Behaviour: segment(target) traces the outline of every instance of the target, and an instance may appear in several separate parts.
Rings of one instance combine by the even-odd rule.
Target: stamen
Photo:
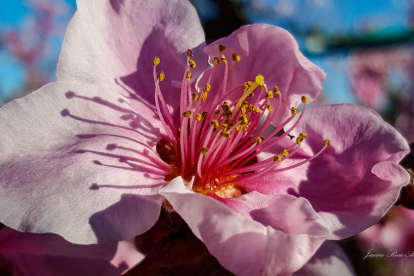
[[[189,49],[187,51],[187,55],[189,58],[193,57],[193,50]]]
[[[192,60],[189,60],[189,65],[191,68],[195,68],[196,67],[196,63]]]
[[[184,112],[183,113],[183,117],[188,118],[192,116],[192,112],[190,111],[186,111]]]
[[[201,150],[201,152],[203,156],[207,156],[209,151],[209,149],[205,147],[204,146]]]
[[[191,75],[191,71],[188,71],[186,74],[186,79],[190,79],[192,74]]]
[[[165,73],[164,72],[160,72],[158,76],[158,78],[160,81],[161,83],[165,78]]]
[[[154,61],[154,65],[155,67],[159,65],[160,63],[160,58],[157,56],[155,57],[153,63]]]
[[[238,53],[234,53],[232,56],[232,60],[236,62],[240,62],[241,58],[241,57],[236,54]]]
[[[218,47],[219,51],[222,52],[226,50],[226,46],[220,44]]]
[[[219,58],[215,57],[214,59],[214,63],[215,65],[219,65]]]

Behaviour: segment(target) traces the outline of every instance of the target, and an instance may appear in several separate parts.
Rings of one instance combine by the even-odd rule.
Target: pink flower
[[[58,67],[58,82],[46,86],[27,97],[8,104],[0,110],[0,193],[1,221],[11,227],[28,232],[54,232],[75,243],[90,243],[127,240],[150,229],[157,220],[162,202],[166,199],[224,267],[237,275],[286,275],[298,270],[306,263],[326,239],[342,239],[360,232],[378,221],[394,202],[402,186],[408,183],[408,174],[397,163],[409,152],[407,142],[372,110],[351,105],[336,105],[306,109],[306,105],[319,95],[325,74],[301,54],[292,36],[283,29],[266,25],[248,25],[204,48],[204,35],[193,7],[185,0],[143,2],[142,1],[78,1],[78,11],[68,28]],[[204,69],[206,61],[201,51],[203,47],[211,65]],[[261,137],[272,123],[275,127],[267,136]]]

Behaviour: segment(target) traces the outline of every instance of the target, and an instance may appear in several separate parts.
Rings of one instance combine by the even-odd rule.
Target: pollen
[[[291,109],[291,113],[293,116],[297,115],[298,111],[296,108],[292,107]]]
[[[222,136],[226,138],[230,138],[231,134],[230,132],[226,131],[223,130],[221,133]]]
[[[241,57],[236,54],[238,53],[234,53],[232,56],[232,60],[236,62],[240,62],[241,58]]]
[[[211,88],[210,84],[208,84],[203,88],[203,92],[209,92]]]
[[[191,58],[192,56],[193,58],[193,50],[189,49],[187,51],[187,56]]]
[[[304,137],[300,136],[299,135],[296,139],[296,144],[300,145],[304,140]]]
[[[209,113],[205,111],[205,112],[202,113],[203,118],[207,118],[208,114]]]
[[[247,132],[249,126],[246,124],[242,126],[244,132]]]
[[[164,72],[160,72],[158,76],[158,78],[160,81],[161,83],[165,78],[165,73]]]
[[[329,140],[325,140],[323,143],[323,147],[326,147],[331,145],[331,141]]]
[[[309,135],[305,132],[301,132],[303,133],[300,133],[300,136],[304,137],[302,138],[307,138],[308,136]]]
[[[248,98],[253,98],[254,97],[254,93],[250,93],[247,97]]]
[[[303,104],[307,103],[308,100],[306,96],[302,96],[301,100]]]
[[[196,66],[196,65],[195,61],[191,60],[189,60],[189,65],[191,68],[195,68]]]
[[[227,62],[227,60],[223,54],[222,55],[221,53],[220,58],[223,62]]]
[[[262,138],[258,137],[257,137],[253,139],[253,143],[258,143],[259,145],[262,141]]]
[[[271,104],[267,104],[266,107],[269,111],[272,111],[273,109],[273,105]]]
[[[268,99],[272,99],[273,97],[273,92],[272,91],[268,91],[266,97]]]
[[[220,112],[220,110],[216,110],[215,109],[214,114],[219,114]]]
[[[203,92],[201,97],[203,101],[207,98],[208,95],[207,92]]]
[[[218,128],[219,124],[217,120],[212,120],[211,122],[212,126],[213,124],[215,128]]]
[[[155,67],[159,65],[160,63],[160,58],[157,56],[156,56],[153,61]]]
[[[192,116],[192,112],[190,111],[186,111],[184,112],[183,113],[183,117],[187,118]]]
[[[226,50],[226,46],[225,46],[221,44],[218,46],[219,51],[222,52]]]
[[[214,63],[215,65],[219,65],[219,61],[220,61],[218,57],[215,57],[214,59]]]
[[[223,131],[227,130],[228,126],[227,124],[222,124],[220,127],[220,129],[225,130]]]
[[[192,100],[193,102],[197,101],[199,96],[198,95],[195,91],[192,95]]]
[[[209,151],[209,149],[205,147],[204,146],[201,150],[201,153],[204,155],[202,156],[207,156]]]
[[[190,79],[192,74],[191,73],[189,70],[186,74],[186,79]]]
[[[263,75],[259,74],[258,74],[255,79],[255,82],[260,85],[264,85],[264,79]]]
[[[202,115],[200,113],[196,113],[196,117],[195,120],[197,121],[201,121],[202,119]]]
[[[276,155],[273,157],[273,161],[275,162],[279,162],[283,159],[278,155]]]
[[[284,157],[288,157],[289,156],[289,152],[285,149],[283,149],[282,154]]]
[[[280,92],[279,88],[277,87],[279,86],[274,86],[273,91],[275,94],[279,94]]]

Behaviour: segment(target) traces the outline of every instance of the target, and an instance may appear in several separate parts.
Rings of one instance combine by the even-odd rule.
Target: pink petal
[[[198,65],[196,69],[201,69],[207,61],[199,54],[204,46],[204,33],[194,7],[188,1],[182,0],[163,1],[159,0],[148,1],[98,0],[83,0],[77,2],[78,10],[71,22],[66,33],[58,66],[58,79],[83,83],[101,83],[112,86],[127,93],[123,88],[126,84],[127,90],[138,95],[139,100],[154,105],[153,58],[159,55],[161,62],[157,69],[166,73],[166,80],[161,83],[161,89],[168,104],[175,109],[179,104],[179,99],[176,95],[180,91],[176,89],[171,90],[171,80],[182,80],[187,60],[187,49],[196,48],[195,58]]]
[[[127,104],[127,100],[107,87],[59,82],[48,85],[26,97],[12,102],[0,108],[0,209],[7,211],[0,213],[0,221],[11,227],[22,231],[39,233],[50,232],[57,233],[69,241],[77,243],[89,243],[124,240],[129,239],[148,230],[158,219],[162,198],[155,193],[166,183],[163,179],[169,166],[162,161],[156,153],[155,146],[160,139],[159,129],[152,126],[139,111],[135,111]]]
[[[330,238],[335,239],[345,238],[362,231],[377,222],[394,203],[402,186],[407,184],[409,179],[408,173],[397,164],[409,151],[408,144],[400,134],[392,127],[383,121],[379,115],[369,109],[348,104],[309,108],[306,112],[302,120],[296,129],[291,134],[296,136],[302,132],[308,132],[308,138],[302,143],[305,156],[310,157],[321,149],[324,140],[330,139],[332,143],[321,155],[310,162],[294,169],[281,173],[270,173],[248,185],[248,189],[255,190],[268,194],[276,194],[287,193],[306,198],[320,214],[333,233]],[[297,158],[287,159],[281,167],[285,167],[299,162],[304,156],[299,154]]]
[[[120,275],[124,270],[133,266],[143,258],[136,250],[126,246],[129,242],[125,241],[102,245],[77,245],[69,243],[59,236],[54,234],[41,234],[21,233],[10,228],[4,227],[0,232],[0,255],[13,264],[13,275],[33,275],[33,273],[44,276],[63,275]],[[117,263],[110,260],[117,258]]]
[[[295,229],[294,225],[289,226],[282,213],[278,219],[281,226],[276,229],[261,224],[244,215],[230,209],[214,198],[193,192],[186,188],[181,178],[175,178],[160,192],[172,204],[174,208],[188,224],[196,236],[203,241],[211,254],[216,257],[223,267],[238,275],[285,275],[299,269],[312,255],[330,232],[325,228],[313,228],[310,232],[308,228],[300,229]],[[289,199],[274,200],[274,206],[290,208],[288,200],[292,200],[292,204],[306,209],[311,206],[303,206],[301,198],[299,204],[293,203],[294,198],[287,196]],[[289,211],[294,214],[298,224],[305,221],[315,219],[306,215],[306,210],[303,215],[302,210],[293,210],[294,206]]]
[[[227,91],[247,81],[254,81],[258,73],[263,75],[268,89],[271,90],[274,86],[278,86],[282,94],[282,100],[281,110],[273,123],[277,125],[290,115],[290,108],[301,103],[301,98],[304,94],[311,103],[320,93],[322,89],[321,82],[325,80],[326,76],[324,72],[318,67],[305,58],[299,50],[297,44],[292,35],[285,30],[274,26],[262,24],[255,24],[242,27],[233,33],[228,37],[220,39],[206,47],[203,51],[211,57],[209,61],[212,65],[214,57],[220,57],[220,53],[218,47],[221,44],[228,48],[222,52],[231,63],[232,54],[236,53],[241,57],[241,61],[237,63],[230,69],[228,81]],[[198,86],[202,87],[206,84],[209,74],[205,73]],[[212,83],[212,90],[216,89],[220,83]],[[222,72],[224,67],[222,62],[220,66]],[[219,71],[218,76],[223,75]],[[272,100],[276,101],[277,97]]]
[[[315,254],[300,270],[293,274],[295,276],[330,276],[334,275],[347,276],[352,276],[356,275],[352,266],[348,258],[339,245],[332,241],[325,241]]]

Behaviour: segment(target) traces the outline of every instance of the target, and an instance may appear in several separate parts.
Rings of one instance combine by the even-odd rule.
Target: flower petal
[[[48,85],[26,97],[12,102],[0,109],[0,209],[4,210],[0,215],[0,221],[11,227],[22,231],[39,233],[52,232],[59,234],[69,241],[77,243],[91,243],[129,239],[148,230],[156,221],[159,214],[162,198],[154,194],[165,184],[164,178],[169,166],[161,160],[156,152],[155,147],[160,138],[159,130],[129,106],[125,100],[107,87],[59,82]]]
[[[339,245],[332,241],[325,241],[315,254],[300,270],[293,274],[295,276],[330,276],[335,275],[348,276],[352,276],[356,275],[352,266],[348,258]]]
[[[35,271],[37,275],[49,276],[56,275],[119,275],[126,269],[130,268],[143,258],[135,249],[133,250],[126,246],[132,244],[127,241],[102,245],[77,245],[69,243],[59,236],[54,234],[41,234],[21,233],[5,226],[0,232],[0,256],[4,257],[6,261],[11,262],[13,271],[13,275],[32,275]],[[116,258],[116,262],[110,260]],[[0,260],[0,265],[4,260]]]
[[[179,91],[175,89],[171,91],[171,80],[182,80],[187,60],[187,49],[198,47],[199,54],[204,45],[204,33],[194,7],[188,1],[180,0],[163,1],[159,0],[150,1],[96,0],[77,0],[78,9],[68,28],[63,44],[58,66],[58,80],[110,85],[122,90],[123,83],[143,100],[153,106],[154,102],[153,60],[155,56],[160,56],[161,64],[156,68],[166,73],[166,80],[160,85],[167,103],[174,108],[179,105],[179,99],[176,95]],[[206,62],[205,58],[196,54],[197,70],[202,68]]]
[[[302,120],[297,127],[291,134],[296,136],[302,132],[308,132],[308,137],[302,145],[304,152],[281,163],[283,168],[299,162],[305,157],[310,157],[321,149],[324,140],[329,139],[333,143],[322,154],[305,165],[280,173],[269,172],[266,176],[257,179],[246,185],[245,189],[254,190],[267,194],[279,194],[287,193],[298,196],[305,197],[320,214],[333,233],[330,238],[337,239],[346,238],[362,231],[377,222],[392,205],[395,201],[402,186],[408,183],[408,173],[397,164],[409,151],[408,144],[400,134],[392,127],[383,121],[379,115],[369,109],[348,104],[310,108],[306,110]]]
[[[276,126],[290,115],[290,107],[297,106],[301,103],[301,97],[304,95],[308,97],[308,101],[311,102],[319,95],[322,90],[321,83],[326,77],[325,73],[318,67],[305,58],[299,50],[296,42],[291,34],[285,30],[274,26],[262,24],[255,24],[242,27],[233,33],[228,37],[220,39],[204,48],[205,53],[209,55],[210,59],[210,64],[214,64],[213,57],[220,57],[219,44],[226,46],[226,50],[222,52],[231,63],[231,54],[236,53],[241,57],[241,61],[233,65],[229,73],[227,88],[229,90],[241,84],[246,81],[254,81],[258,73],[263,75],[268,89],[271,90],[274,86],[278,86],[282,94],[282,103],[280,113],[273,122]],[[199,83],[199,87],[204,86],[210,74],[204,74],[202,79]],[[217,88],[220,83],[216,84],[212,83],[212,90]],[[221,71],[225,71],[221,63]],[[276,95],[273,101],[278,101]],[[223,75],[220,71],[217,75]]]
[[[329,233],[325,227],[322,231],[313,232],[320,234],[315,236],[304,234],[291,233],[265,226],[240,213],[233,211],[217,200],[211,197],[195,193],[186,188],[181,178],[177,177],[171,183],[160,191],[187,223],[197,237],[203,241],[209,251],[224,267],[237,275],[284,275],[298,270],[310,257],[317,249]],[[293,230],[281,220],[282,228]],[[284,206],[286,202],[282,200],[278,206]]]

